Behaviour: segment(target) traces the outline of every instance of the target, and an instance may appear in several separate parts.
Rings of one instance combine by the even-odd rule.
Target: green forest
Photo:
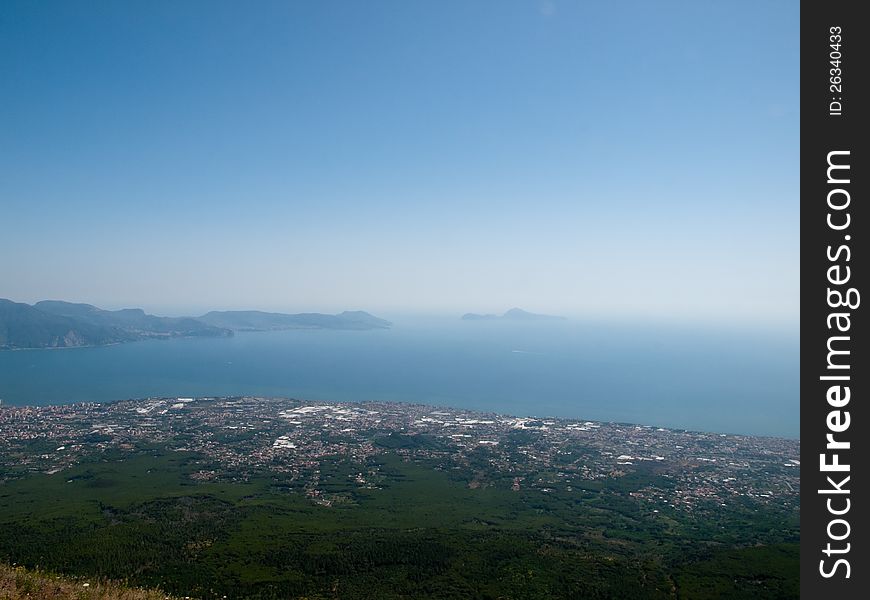
[[[33,474],[8,479],[0,488],[0,560],[72,575],[85,575],[202,598],[436,598],[529,599],[554,598],[797,598],[799,524],[795,512],[736,505],[711,513],[662,512],[652,515],[628,494],[625,482],[595,483],[573,493],[512,490],[503,486],[471,487],[465,476],[391,454],[381,456],[376,466],[381,476],[376,490],[352,485],[354,466],[340,459],[319,464],[320,488],[330,505],[309,497],[275,472],[237,482],[197,482],[190,478],[200,456],[157,447],[132,455],[117,452],[53,475]]]

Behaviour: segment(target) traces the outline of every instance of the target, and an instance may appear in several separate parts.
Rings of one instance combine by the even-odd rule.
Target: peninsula
[[[51,300],[41,301],[31,305],[0,298],[0,350],[97,346],[150,339],[163,339],[177,337],[230,337],[237,331],[264,331],[284,329],[329,329],[360,330],[389,328],[391,323],[363,311],[346,311],[336,315],[316,313],[289,314],[254,311],[213,311],[199,317],[165,317],[152,315],[139,308],[132,308],[110,311],[88,304]]]

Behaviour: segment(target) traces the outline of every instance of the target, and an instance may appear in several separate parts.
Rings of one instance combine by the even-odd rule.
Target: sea
[[[734,434],[799,438],[799,333],[715,330],[707,327],[571,321],[521,322],[395,317],[392,329],[363,331],[299,330],[238,333],[232,338],[183,338],[137,342],[102,347],[0,352],[0,396],[3,406],[96,402],[145,397],[275,396],[334,401],[389,401],[429,404],[519,416],[562,417]]]

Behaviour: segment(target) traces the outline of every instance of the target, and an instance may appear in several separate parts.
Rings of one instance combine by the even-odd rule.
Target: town
[[[40,472],[60,478],[69,467],[100,459],[106,452],[131,456],[157,446],[192,456],[197,467],[189,475],[192,484],[201,481],[243,482],[268,473],[288,491],[302,493],[325,508],[347,499],[347,495],[321,489],[321,470],[326,463],[342,461],[351,467],[347,488],[379,489],[379,459],[388,453],[453,475],[473,489],[491,487],[547,493],[571,493],[592,482],[625,482],[613,490],[636,500],[652,515],[661,510],[689,512],[718,510],[732,503],[775,507],[789,512],[798,510],[800,485],[799,440],[695,432],[631,424],[484,414],[465,410],[401,403],[338,403],[252,397],[192,398],[176,397],[32,407],[0,407],[0,484]]]

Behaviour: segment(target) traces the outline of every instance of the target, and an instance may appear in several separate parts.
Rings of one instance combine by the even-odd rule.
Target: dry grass
[[[131,588],[115,583],[84,578],[76,579],[24,568],[0,564],[0,600],[170,600],[176,600],[159,591]]]

